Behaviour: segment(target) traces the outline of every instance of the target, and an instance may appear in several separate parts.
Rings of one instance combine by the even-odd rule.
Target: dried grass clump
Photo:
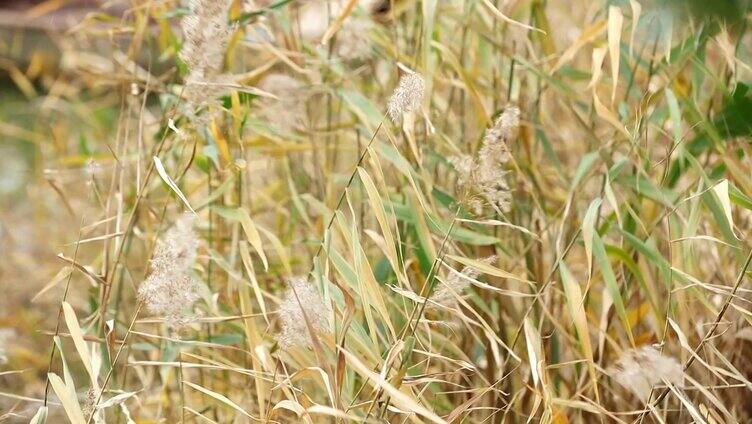
[[[0,422],[63,423],[436,423],[748,423],[752,402],[750,271],[752,267],[752,86],[750,9],[693,21],[700,10],[751,2],[691,0],[693,22],[668,28],[661,1],[207,0],[113,2],[28,0],[37,5],[16,22],[0,4],[0,22],[14,25],[0,46],[0,284]],[[30,38],[21,25],[31,22],[74,22],[69,31]],[[55,71],[46,66],[49,40],[65,51]]]

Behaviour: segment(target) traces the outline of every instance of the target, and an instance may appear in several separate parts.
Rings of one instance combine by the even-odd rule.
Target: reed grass
[[[20,28],[0,44],[1,94],[0,266],[0,422],[60,423],[431,422],[503,423],[654,422],[734,423],[752,420],[750,273],[752,206],[752,77],[748,2],[535,0],[319,0],[237,1],[192,0],[116,2],[90,10],[84,19],[61,32],[57,26],[45,35],[57,58],[22,48],[36,30]],[[70,10],[49,0],[21,15],[43,19]]]

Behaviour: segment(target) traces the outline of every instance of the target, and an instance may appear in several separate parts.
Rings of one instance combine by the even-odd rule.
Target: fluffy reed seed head
[[[516,135],[519,129],[521,112],[517,106],[508,106],[496,120],[493,126],[487,130],[484,136],[484,147],[487,145],[496,145],[502,143],[506,143],[512,140]]]
[[[507,178],[508,172],[505,167],[511,159],[508,144],[516,135],[519,128],[520,118],[520,110],[515,106],[510,106],[498,117],[493,126],[487,129],[484,135],[482,146],[476,159],[472,160],[469,156],[460,156],[449,159],[459,174],[458,184],[466,190],[469,196],[467,202],[471,210],[477,215],[482,214],[484,206],[488,205],[502,212],[509,212],[511,204],[511,191]]]
[[[195,261],[198,244],[198,237],[193,228],[195,218],[192,214],[184,213],[157,243],[154,257],[151,264],[151,273],[139,288],[138,297],[146,304],[147,310],[151,313],[164,316],[168,327],[173,328],[182,327],[190,321],[190,315],[186,312],[199,298],[198,290],[200,285],[189,274],[190,269]]]
[[[489,204],[503,212],[508,212],[510,208],[511,194],[506,176],[508,172],[505,167],[511,158],[507,144],[516,133],[519,126],[520,111],[515,105],[505,109],[495,122],[494,126],[486,131],[478,159],[479,165],[477,171],[477,183],[480,192]]]
[[[154,314],[164,316],[168,328],[176,329],[184,326],[190,322],[192,316],[186,311],[199,299],[197,282],[190,276],[186,274],[174,273],[154,272],[144,281],[139,289],[139,296],[146,304],[148,311]]]
[[[448,160],[458,173],[458,180],[457,182],[460,187],[465,187],[469,181],[472,175],[474,169],[476,165],[474,160],[472,156],[463,154],[464,155],[460,155],[449,157]]]
[[[229,91],[228,87],[236,82],[232,76],[221,74],[225,52],[233,29],[228,23],[227,14],[232,0],[191,0],[190,5],[192,13],[186,16],[181,23],[184,36],[184,42],[180,52],[180,57],[187,65],[189,72],[185,80],[184,94],[189,111],[189,115],[194,115],[197,110],[215,103],[215,99]]]
[[[452,306],[457,303],[457,298],[462,296],[466,288],[471,284],[473,280],[477,279],[482,273],[479,269],[470,266],[466,266],[459,272],[454,269],[450,269],[450,272],[445,281],[440,281],[431,298],[434,303],[446,306]],[[480,262],[488,265],[492,263],[496,260],[496,256],[493,255],[482,259],[481,258]]]
[[[192,13],[186,16],[181,23],[184,36],[184,42],[179,56],[186,64],[191,72],[191,77],[201,80],[219,72],[222,66],[225,52],[232,29],[228,24],[227,15],[231,0],[191,0],[190,5]]]
[[[330,331],[329,317],[331,313],[331,307],[325,304],[314,286],[302,278],[297,277],[287,280],[288,287],[278,310],[281,318],[281,329],[277,338],[281,348],[288,349],[295,346],[310,347],[312,343],[312,336],[306,323],[307,319],[315,333],[325,333]]]
[[[196,252],[199,244],[199,240],[198,236],[194,230],[195,215],[187,212],[181,215],[169,230],[164,234],[163,238],[157,241],[154,257],[151,262],[151,267],[154,272],[162,270],[188,270],[194,264],[196,257]]]
[[[388,103],[388,114],[393,121],[398,121],[403,114],[420,109],[425,93],[425,83],[423,77],[416,72],[410,72],[403,75],[400,79],[397,87],[394,91]]]
[[[653,387],[658,384],[668,382],[675,386],[683,386],[683,369],[680,363],[673,357],[662,356],[655,347],[648,345],[640,348],[628,350],[623,353],[613,366],[608,369],[609,374],[621,385],[632,392],[643,401],[647,400]]]

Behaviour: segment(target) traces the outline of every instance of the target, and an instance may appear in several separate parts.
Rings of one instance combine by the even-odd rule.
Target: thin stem
[[[139,302],[133,316],[130,324],[125,334],[116,354],[109,371],[95,400],[92,405],[98,405],[109,381],[112,375],[120,355],[127,344],[128,337],[130,334],[135,324],[140,311],[143,305],[142,301]],[[95,406],[87,419],[86,424],[90,424],[97,410]]]
[[[341,194],[330,219],[324,231],[324,239],[326,239],[326,234],[331,228],[336,217],[336,213],[341,206],[345,198],[347,191],[352,184],[360,166],[364,159],[381,128],[382,128],[385,117],[382,117],[382,119],[369,141],[366,147],[361,154],[347,183]],[[315,263],[315,261],[323,250],[323,243],[320,243],[316,252],[312,259],[312,268]]]
[[[44,400],[44,406],[47,406],[48,400],[48,396],[50,385],[49,375],[51,372],[53,362],[56,349],[56,345],[54,340],[59,334],[61,317],[63,312],[63,302],[66,301],[73,273],[76,266],[70,265],[71,269],[69,274],[67,280],[63,295],[58,312],[56,325],[53,337],[52,349],[50,354],[46,376]],[[81,240],[81,230],[83,226],[83,218],[79,228],[79,233],[73,258],[73,263],[76,264],[80,244],[77,242]]]

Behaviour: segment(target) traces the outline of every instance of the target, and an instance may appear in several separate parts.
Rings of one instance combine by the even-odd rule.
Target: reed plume
[[[497,119],[492,127],[487,129],[484,136],[482,146],[476,158],[465,155],[453,157],[449,159],[459,174],[458,184],[466,193],[466,201],[471,211],[477,215],[481,215],[485,207],[489,206],[498,212],[506,212],[510,211],[511,189],[507,179],[508,171],[506,167],[511,158],[508,144],[515,136],[518,130],[520,121],[520,110],[515,106],[508,106]]]
[[[471,285],[473,280],[477,279],[482,273],[478,268],[470,266],[465,266],[460,272],[450,267],[450,273],[444,281],[440,281],[438,286],[431,297],[431,300],[436,304],[447,306],[452,306],[456,304],[458,298],[462,296],[467,287]],[[484,264],[491,265],[496,259],[497,256],[493,255],[479,261]]]
[[[191,12],[182,20],[181,25],[184,36],[184,41],[179,56],[188,68],[189,72],[185,79],[184,93],[190,109],[188,113],[192,115],[196,114],[198,110],[215,102],[216,97],[226,92],[228,86],[234,83],[233,77],[221,73],[223,66],[225,53],[233,28],[228,23],[227,13],[231,4],[231,0],[191,0],[190,5]]]
[[[617,383],[629,390],[645,402],[649,396],[653,387],[661,383],[668,382],[675,386],[683,386],[683,372],[681,364],[673,357],[664,356],[654,347],[649,345],[625,351],[608,371]]]
[[[151,262],[151,273],[141,285],[138,292],[139,297],[145,304],[149,312],[164,316],[168,328],[177,329],[188,323],[191,317],[189,310],[199,297],[198,291],[199,286],[195,279],[190,275],[190,270],[196,258],[196,252],[199,239],[193,228],[195,218],[193,214],[185,212],[157,243],[154,256]]]
[[[397,86],[388,102],[388,114],[393,121],[397,121],[406,113],[416,111],[421,107],[425,93],[425,83],[423,77],[419,74],[415,72],[408,72],[401,77]]]
[[[309,284],[304,278],[292,278],[287,281],[288,287],[279,306],[279,313],[281,321],[281,330],[277,338],[280,345],[284,350],[295,346],[308,347],[312,346],[312,335],[306,323],[307,320],[315,333],[325,333],[329,331],[329,317],[332,308],[325,304],[313,285]]]

